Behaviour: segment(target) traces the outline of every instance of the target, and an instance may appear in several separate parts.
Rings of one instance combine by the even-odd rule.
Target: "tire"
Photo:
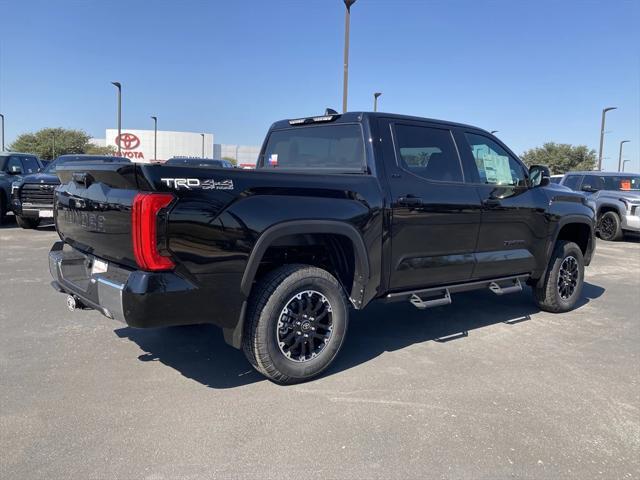
[[[598,229],[601,239],[608,241],[617,241],[623,239],[623,232],[621,226],[621,220],[617,213],[612,211],[607,211],[600,216],[598,222]]]
[[[18,216],[16,214],[16,221],[18,225],[19,226],[24,229],[33,229],[37,228],[40,222],[40,219],[35,219]]]
[[[318,375],[330,365],[340,350],[347,331],[349,311],[348,303],[340,283],[327,271],[308,265],[293,264],[280,267],[270,272],[255,286],[249,302],[243,339],[243,350],[250,363],[267,378],[279,384],[293,384],[306,381]]]
[[[561,240],[557,242],[552,255],[544,278],[540,280],[534,288],[534,297],[539,308],[545,311],[556,313],[566,312],[573,309],[578,299],[580,298],[584,280],[584,261],[582,252],[576,243]]]

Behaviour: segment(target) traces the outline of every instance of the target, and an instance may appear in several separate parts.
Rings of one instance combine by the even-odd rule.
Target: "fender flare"
[[[560,232],[565,225],[577,223],[583,224],[589,227],[590,233],[590,237],[588,240],[587,252],[594,247],[592,244],[595,233],[595,221],[584,215],[569,215],[561,218],[561,219],[557,224],[546,249],[545,254],[545,266],[541,276],[541,278],[545,278],[548,268],[548,264],[556,244]]]
[[[610,199],[605,200],[601,204],[597,204],[596,215],[596,220],[600,217],[602,209],[605,208],[611,208],[615,210],[617,214],[621,217],[625,215],[626,209],[623,203],[618,200]]]
[[[268,228],[260,235],[251,252],[241,282],[241,290],[248,299],[260,263],[264,254],[271,244],[278,239],[285,236],[299,234],[332,234],[343,235],[351,240],[354,250],[355,262],[354,281],[351,295],[357,294],[356,289],[363,289],[370,276],[369,260],[366,247],[362,237],[356,228],[345,222],[329,220],[298,220],[279,223]],[[357,296],[362,299],[362,292]]]

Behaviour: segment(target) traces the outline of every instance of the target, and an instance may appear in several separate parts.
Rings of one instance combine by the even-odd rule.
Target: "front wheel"
[[[40,219],[34,218],[29,218],[20,216],[16,216],[16,221],[18,225],[19,226],[24,229],[33,229],[37,228],[40,222]]]
[[[584,280],[584,261],[582,252],[576,243],[565,241],[558,241],[553,252],[545,277],[539,280],[538,284],[534,287],[534,294],[537,305],[543,310],[555,313],[565,312],[573,309],[581,294]]]
[[[271,380],[281,384],[293,384],[308,380],[318,375],[330,365],[338,353],[346,335],[349,311],[347,300],[337,279],[327,271],[309,265],[285,265],[269,273],[254,287],[247,314],[243,345],[244,352],[251,364],[261,373]]]
[[[621,224],[621,220],[617,213],[611,211],[607,211],[601,215],[598,224],[598,229],[601,239],[608,241],[616,241],[622,239],[623,235]]]

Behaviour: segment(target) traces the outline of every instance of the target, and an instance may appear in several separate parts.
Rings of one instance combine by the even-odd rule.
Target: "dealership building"
[[[155,161],[165,161],[173,157],[199,157],[219,159],[232,159],[236,161],[238,166],[251,168],[255,167],[260,148],[259,146],[253,146],[229,144],[214,144],[214,134],[202,132],[157,131],[157,149],[154,157],[154,130],[123,129],[119,138],[117,129],[107,129],[104,139],[95,138],[90,141],[99,146],[113,146],[117,151],[120,146],[121,155],[134,161],[143,163]]]

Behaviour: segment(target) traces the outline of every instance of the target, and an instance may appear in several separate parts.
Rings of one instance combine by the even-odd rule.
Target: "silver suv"
[[[622,239],[626,231],[640,232],[640,174],[612,172],[585,171],[587,172],[568,172],[559,183],[576,191],[582,191],[591,200],[595,203],[597,214],[597,231],[602,239],[612,241]]]

